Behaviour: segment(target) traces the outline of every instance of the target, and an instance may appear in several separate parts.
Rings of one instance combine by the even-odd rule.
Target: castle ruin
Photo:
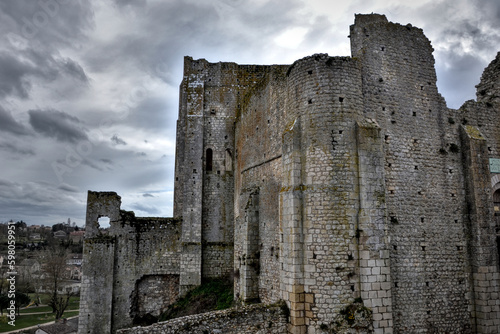
[[[420,28],[388,22],[384,15],[357,15],[350,31],[352,57],[332,57],[322,53],[301,59],[290,65],[239,65],[235,63],[215,63],[186,57],[180,92],[175,171],[174,218],[141,218],[120,209],[120,198],[116,193],[89,192],[88,197],[79,333],[113,333],[132,324],[135,316],[157,315],[181,295],[201,283],[204,278],[232,277],[236,299],[243,303],[285,301],[289,309],[287,332],[298,334],[329,333],[342,311],[361,302],[371,323],[355,333],[500,333],[500,287],[498,242],[500,199],[500,55],[485,69],[477,89],[477,101],[467,101],[459,110],[449,109],[437,89],[432,46]],[[98,217],[110,217],[109,235],[99,232]]]

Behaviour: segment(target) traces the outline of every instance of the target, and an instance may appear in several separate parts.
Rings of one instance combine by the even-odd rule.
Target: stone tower
[[[499,265],[500,197],[500,53],[483,74],[475,101],[467,101],[459,110],[449,109],[437,89],[432,45],[419,28],[388,22],[384,15],[357,15],[350,31],[352,57],[333,57],[320,53],[286,65],[242,65],[185,58],[177,131],[174,219],[139,218],[116,207],[116,193],[89,193],[87,227],[91,232],[85,246],[86,262],[95,263],[103,256],[111,258],[99,264],[113,269],[112,281],[97,290],[108,295],[94,306],[92,287],[99,284],[91,268],[84,271],[83,305],[81,334],[88,328],[115,329],[129,325],[133,319],[155,312],[207,278],[224,277],[234,280],[234,296],[241,303],[286,301],[289,311],[288,332],[293,334],[350,333],[355,329],[360,333],[500,333]],[[105,238],[93,227],[99,215],[112,215],[110,235]],[[150,291],[153,299],[140,299]]]

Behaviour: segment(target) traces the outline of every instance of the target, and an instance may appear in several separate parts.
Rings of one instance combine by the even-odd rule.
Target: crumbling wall
[[[463,119],[457,111],[449,109],[437,90],[432,46],[420,29],[408,25],[404,26],[388,22],[383,15],[357,15],[355,25],[351,27],[351,40],[353,57],[359,57],[362,66],[363,84],[364,114],[374,118],[381,127],[384,138],[385,162],[385,197],[389,221],[390,253],[390,272],[392,284],[392,305],[381,305],[392,311],[395,333],[422,330],[466,333],[474,330],[470,312],[474,303],[469,293],[474,290],[473,276],[470,269],[474,259],[468,255],[469,227],[470,222],[468,193],[466,182],[471,176],[463,165],[463,153],[469,150],[460,138],[460,130]]]
[[[481,78],[481,82],[477,85],[477,101],[467,101],[459,110],[461,126],[461,153],[464,167],[467,205],[466,215],[467,223],[467,231],[470,237],[467,241],[471,270],[471,275],[469,279],[472,291],[471,296],[473,309],[476,316],[473,320],[477,333],[486,333],[498,331],[498,320],[500,316],[498,308],[489,306],[497,305],[500,286],[499,260],[500,254],[500,249],[498,245],[500,241],[500,214],[492,208],[494,194],[500,187],[500,171],[498,167],[500,160],[500,132],[498,131],[500,124],[500,52],[484,71]]]
[[[84,260],[79,327],[79,333],[109,333],[132,324],[135,318],[143,317],[148,314],[155,316],[172,301],[177,299],[179,290],[181,220],[169,218],[138,218],[131,212],[120,210],[121,198],[114,192],[96,192],[88,191],[86,228],[95,233],[86,234],[84,245]],[[110,228],[106,230],[99,230],[97,221],[100,215],[110,217]],[[138,299],[139,290],[154,290],[161,293],[156,296],[150,296],[148,301]],[[153,305],[160,306],[153,311]],[[155,279],[145,279],[145,277],[154,277]],[[156,284],[161,281],[168,284]]]
[[[500,55],[487,67],[477,88],[477,101],[468,101],[458,110],[449,109],[437,89],[432,46],[420,28],[388,22],[384,15],[357,15],[350,32],[352,57],[331,57],[322,53],[298,60],[292,65],[240,65],[185,58],[177,134],[174,215],[182,219],[137,218],[130,212],[120,211],[120,198],[114,193],[89,193],[84,273],[80,321],[80,333],[105,333],[131,324],[134,317],[155,316],[181,292],[201,283],[202,278],[234,275],[235,297],[243,302],[284,300],[290,311],[286,332],[297,334],[333,332],[394,333],[418,332],[489,333],[498,332],[498,321],[500,213],[495,218],[491,190],[500,191]],[[141,333],[206,331],[223,332],[284,332],[285,317],[280,316],[277,327],[262,328],[274,311],[243,314],[228,311],[190,317],[131,331]],[[106,236],[96,222],[103,215],[111,218],[111,227]]]
[[[287,332],[287,309],[282,305],[264,305],[260,304],[227,310],[210,312],[179,318],[145,327],[137,327],[119,330],[116,334],[180,334],[203,333],[238,334],[282,334]]]
[[[235,297],[245,302],[258,300],[268,303],[280,300],[279,287],[279,277],[276,273],[280,271],[279,248],[279,193],[281,186],[281,132],[284,122],[285,76],[288,66],[279,65],[266,67],[266,76],[244,97],[236,125],[235,198],[235,246],[234,259],[235,281]]]

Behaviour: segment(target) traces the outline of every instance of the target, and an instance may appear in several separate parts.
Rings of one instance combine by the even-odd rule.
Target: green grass
[[[20,310],[21,314],[25,313],[44,312],[52,312],[52,308],[49,306],[30,306],[29,308],[25,308]],[[78,310],[79,308],[79,298],[77,298],[71,297],[70,302],[66,310]]]
[[[7,323],[0,323],[0,333],[9,332],[7,331],[17,330],[28,327],[34,326],[45,323],[50,322],[55,320],[55,316],[50,312],[46,312],[48,313],[33,315],[22,315],[16,316],[15,325],[16,326],[12,326]],[[70,311],[64,313],[64,318],[72,317],[78,315],[79,311]]]
[[[160,316],[159,320],[163,321],[183,316],[216,310],[220,310],[230,308],[233,303],[233,283],[226,280],[216,279],[211,280],[208,280],[199,286],[187,293],[185,297],[181,299],[172,305]]]

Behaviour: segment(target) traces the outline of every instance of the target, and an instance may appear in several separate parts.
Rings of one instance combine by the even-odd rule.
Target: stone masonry
[[[319,334],[324,333],[500,333],[500,273],[499,269],[500,209],[500,55],[485,69],[477,89],[477,100],[466,101],[459,110],[449,109],[437,89],[432,45],[419,28],[388,22],[384,15],[357,15],[350,31],[352,57],[334,57],[319,53],[287,65],[242,65],[185,58],[177,130],[174,207],[174,218],[139,218],[120,209],[120,197],[115,193],[89,192],[79,334],[115,332],[148,315],[156,316],[183,293],[200,284],[205,278],[224,277],[234,280],[235,298],[242,304],[261,302],[268,305],[283,300],[288,309],[285,326],[278,322],[266,332],[267,320],[258,327],[259,333]],[[125,333],[155,333],[182,330],[187,323],[201,333],[230,328],[233,333],[257,320],[230,310],[221,317],[211,314],[151,326],[130,328]],[[112,225],[107,235],[98,227],[98,217],[109,216]]]

